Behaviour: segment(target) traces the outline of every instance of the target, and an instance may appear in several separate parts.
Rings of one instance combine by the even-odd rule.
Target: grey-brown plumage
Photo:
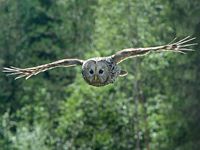
[[[106,85],[112,83],[114,83],[117,77],[127,75],[127,72],[121,69],[117,64],[128,58],[147,54],[152,51],[171,51],[183,53],[186,54],[182,51],[192,51],[194,50],[190,49],[183,48],[189,46],[195,45],[198,43],[188,44],[183,44],[185,43],[195,39],[196,38],[187,39],[190,37],[189,36],[175,43],[172,42],[174,42],[176,38],[173,41],[166,45],[162,46],[155,47],[141,48],[131,48],[122,50],[113,55],[106,57],[97,57],[86,60],[72,59],[65,59],[54,62],[48,64],[42,65],[35,67],[23,69],[14,67],[7,68],[5,67],[3,71],[3,72],[10,73],[7,75],[18,75],[15,79],[21,78],[26,76],[26,79],[30,78],[33,75],[35,75],[41,72],[57,67],[66,67],[78,65],[82,65],[82,74],[85,81],[90,85],[95,86],[97,87]]]
[[[82,74],[85,81],[90,85],[97,86],[97,87],[106,85],[112,83],[114,83],[115,79],[120,75],[121,69],[116,63],[113,63],[113,59],[110,57],[98,57],[96,58],[92,58],[84,62],[82,66]]]

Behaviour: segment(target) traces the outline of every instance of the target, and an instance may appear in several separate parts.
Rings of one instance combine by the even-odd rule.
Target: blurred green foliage
[[[153,53],[137,58],[138,62],[137,68],[138,72],[135,77],[134,62],[135,58],[129,59],[119,65],[130,73],[126,76],[119,78],[114,84],[98,88],[87,85],[81,75],[81,67],[57,68],[37,75],[27,80],[20,79],[15,81],[13,76],[6,77],[4,73],[0,73],[0,150],[25,150],[29,149],[36,150],[85,150],[109,150],[136,149],[137,133],[134,97],[134,81],[138,80],[138,109],[140,149],[145,150],[149,149],[168,150],[200,150],[200,111],[200,46],[195,46],[196,52],[189,52],[185,55],[171,52]],[[200,6],[198,0],[177,0],[171,1],[157,0],[127,0],[123,1],[113,0],[56,0],[0,0],[0,68],[11,66],[26,68],[66,58],[75,58],[86,59],[93,57],[110,55],[122,49],[130,47],[143,47],[156,46],[168,43],[175,37],[182,38],[188,35],[197,36],[197,43],[200,38]]]

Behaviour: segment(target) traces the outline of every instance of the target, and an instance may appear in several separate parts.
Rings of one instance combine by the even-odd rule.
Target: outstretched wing
[[[131,48],[122,50],[111,56],[113,59],[114,63],[119,63],[124,60],[128,58],[138,56],[147,54],[151,51],[170,51],[179,52],[184,54],[186,53],[182,51],[193,51],[195,50],[185,48],[185,47],[195,45],[199,44],[198,43],[188,44],[183,44],[185,43],[195,39],[195,37],[190,39],[187,39],[191,36],[187,36],[187,37],[175,43],[173,43],[176,39],[176,37],[173,41],[166,45],[162,46],[153,47],[143,48]]]
[[[6,75],[19,75],[14,79],[18,79],[22,77],[26,76],[26,79],[30,78],[33,75],[35,75],[41,72],[43,72],[50,69],[57,67],[66,67],[78,65],[82,65],[84,61],[83,60],[75,59],[65,59],[61,60],[50,63],[38,66],[30,68],[27,68],[23,69],[10,66],[10,68],[6,68],[6,66],[3,71],[3,72],[10,73]]]

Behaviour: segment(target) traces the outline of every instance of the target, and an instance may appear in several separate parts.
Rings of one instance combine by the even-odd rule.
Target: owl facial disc
[[[110,72],[111,66],[107,61],[102,58],[92,58],[94,59],[90,59],[85,62],[84,63],[82,67],[82,72],[84,80],[90,85],[97,86],[103,86],[107,84],[109,84],[108,81],[110,78]]]

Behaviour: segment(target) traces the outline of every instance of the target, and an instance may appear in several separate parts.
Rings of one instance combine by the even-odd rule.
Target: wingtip
[[[16,80],[22,78],[24,76],[20,77],[17,77],[13,80]]]
[[[13,80],[16,80],[20,78],[21,77],[17,77]]]
[[[17,67],[11,66],[9,67],[11,68],[15,68]]]
[[[35,74],[29,74],[25,79],[27,80],[32,76]]]
[[[4,66],[2,72],[4,72],[8,71],[9,68],[5,67]]]
[[[185,52],[181,51],[176,51],[174,52],[178,52],[182,54],[187,54]]]

